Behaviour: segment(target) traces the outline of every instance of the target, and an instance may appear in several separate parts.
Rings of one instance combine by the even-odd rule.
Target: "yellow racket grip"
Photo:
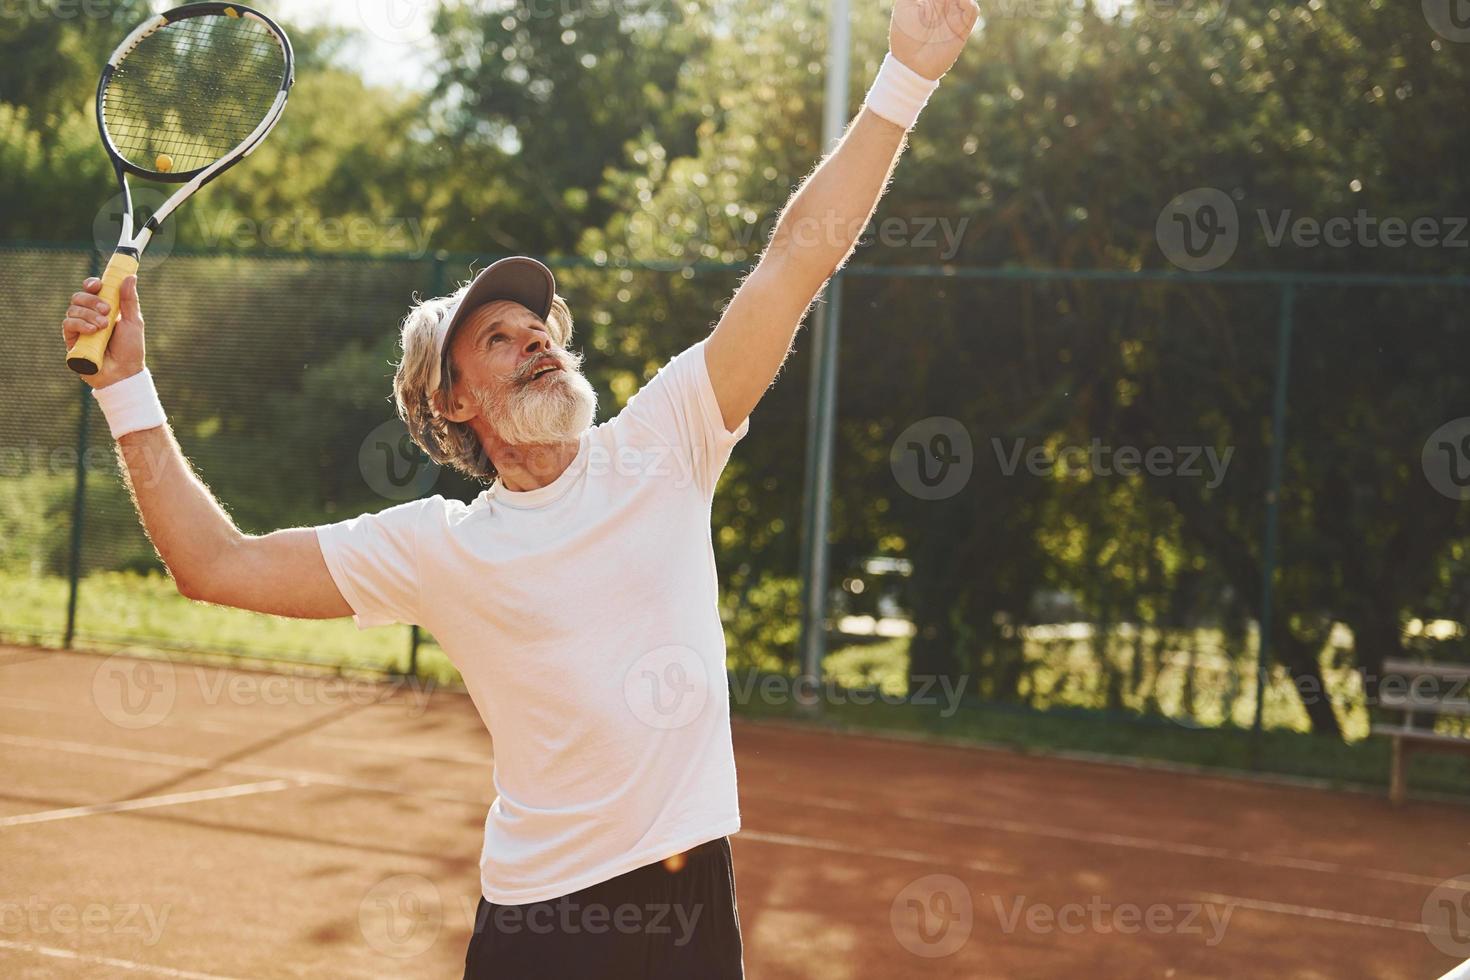
[[[80,336],[67,354],[67,367],[81,375],[93,375],[101,370],[107,348],[120,312],[120,291],[122,283],[127,277],[136,273],[139,266],[138,257],[117,251],[112,256],[103,274],[99,297],[108,304],[107,322],[105,327],[92,333]]]

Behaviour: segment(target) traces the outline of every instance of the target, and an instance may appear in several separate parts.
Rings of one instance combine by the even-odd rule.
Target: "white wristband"
[[[939,81],[925,78],[902,63],[890,51],[885,57],[866,98],[866,106],[880,116],[901,126],[906,130],[911,129],[928,99],[939,86]]]
[[[166,424],[166,417],[149,371],[146,369],[121,381],[93,390],[93,395],[102,410],[115,440],[129,433],[157,427]]]

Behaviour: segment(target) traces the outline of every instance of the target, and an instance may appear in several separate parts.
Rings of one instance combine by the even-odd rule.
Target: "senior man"
[[[144,330],[135,277],[123,283],[121,316],[101,372],[87,378],[110,424],[142,522],[181,593],[196,600],[291,617],[353,617],[359,627],[412,622],[432,631],[456,666],[493,739],[495,798],[487,816],[480,867],[481,898],[466,958],[466,977],[741,977],[744,967],[729,837],[741,828],[709,515],[716,482],[755,405],[775,379],[810,304],[848,256],[875,209],[920,110],[959,55],[979,16],[974,0],[895,0],[888,54],[865,102],[839,142],[789,200],[763,253],[708,336],[669,360],[613,419],[593,425],[598,401],[570,345],[573,319],[549,269],[529,256],[498,260],[454,293],[416,305],[405,318],[394,392],[399,413],[425,453],[488,484],[470,503],[433,496],[335,524],[252,535],[239,531],[180,453],[144,363]],[[93,278],[73,297],[62,327],[66,344],[104,324],[106,311]]]

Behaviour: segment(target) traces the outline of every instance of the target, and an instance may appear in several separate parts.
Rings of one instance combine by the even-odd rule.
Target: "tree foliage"
[[[318,519],[372,502],[353,474],[360,433],[382,419],[395,324],[412,293],[449,288],[479,258],[511,252],[582,256],[594,265],[558,273],[608,416],[670,355],[708,330],[766,240],[781,205],[819,159],[827,6],[819,0],[699,0],[562,5],[443,3],[433,23],[442,71],[430,92],[400,92],[370,85],[339,56],[340,33],[292,29],[302,66],[285,121],[261,150],[178,215],[178,244],[214,250],[409,253],[415,264],[257,266],[228,260],[167,260],[156,276],[178,275],[158,356],[196,367],[172,382],[205,469],[251,526]],[[1087,654],[1103,678],[1102,704],[1182,714],[1158,685],[1171,660],[1196,658],[1201,629],[1218,633],[1223,657],[1250,657],[1249,621],[1259,618],[1280,288],[1266,285],[920,278],[844,276],[833,557],[839,571],[876,552],[911,558],[912,673],[970,674],[980,695],[1040,703],[1064,693],[1027,644],[1028,627],[1071,615],[1096,625]],[[1106,15],[1088,4],[982,3],[986,23],[922,116],[877,217],[907,232],[897,240],[865,237],[853,264],[1166,270],[1154,225],[1173,196],[1198,186],[1223,190],[1239,212],[1239,245],[1224,271],[1464,273],[1464,248],[1303,245],[1270,232],[1297,218],[1453,219],[1470,213],[1463,114],[1470,48],[1435,35],[1416,4],[1135,4]],[[1464,411],[1464,290],[1360,285],[1296,290],[1273,650],[1292,678],[1309,690],[1337,660],[1333,625],[1352,630],[1352,660],[1371,672],[1402,648],[1409,619],[1466,618],[1466,508],[1431,489],[1418,462],[1427,434]],[[11,239],[84,239],[112,188],[90,113],[96,66],[145,5],[120,1],[107,19],[0,19],[0,234]],[[766,396],[716,498],[716,539],[749,643],[789,657],[807,412],[805,333],[781,380]],[[1000,460],[1016,444],[1053,451],[1096,441],[1112,447],[1195,447],[1232,455],[1219,483],[1167,473],[1005,472]],[[975,470],[963,493],[945,501],[921,501],[898,486],[888,463],[894,440],[914,421],[952,417],[972,435]],[[887,6],[857,5],[849,108],[855,109],[886,48]],[[247,293],[252,340],[202,343],[206,331],[237,320]],[[1311,726],[1333,733],[1341,721],[1326,698],[1303,699]],[[297,460],[289,481],[261,479],[261,466],[288,446]],[[779,629],[746,614],[754,607],[784,618]],[[212,261],[231,278],[199,280]]]

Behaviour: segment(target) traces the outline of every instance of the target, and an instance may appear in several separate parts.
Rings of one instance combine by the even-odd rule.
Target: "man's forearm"
[[[861,233],[871,219],[905,145],[905,129],[864,107],[852,122],[838,145],[803,182],[784,209],[761,261],[768,258],[808,274],[817,286],[830,277],[849,257]]]
[[[188,463],[169,427],[165,425],[123,435],[117,444],[126,480],[147,534],[167,566],[182,594],[199,598],[207,590],[210,568],[243,536]]]
[[[261,536],[243,535],[193,471],[174,438],[145,363],[144,325],[136,276],[128,276],[120,289],[121,310],[100,372],[87,378],[117,444],[122,473],[147,534],[171,573],[180,592],[187,597],[255,611],[306,618],[333,618],[353,613],[331,575],[314,528],[285,529]],[[102,280],[92,276],[73,294],[63,325],[63,339],[69,351],[79,338],[106,326],[108,309],[100,296]]]

